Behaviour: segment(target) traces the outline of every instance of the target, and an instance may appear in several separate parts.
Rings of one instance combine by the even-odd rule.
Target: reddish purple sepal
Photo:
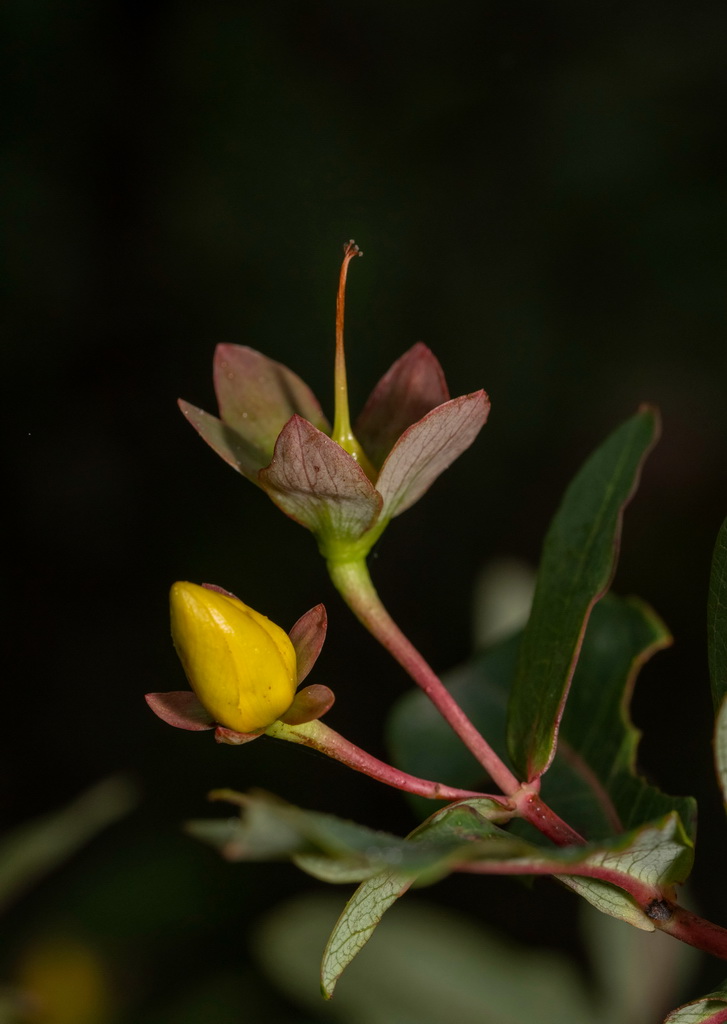
[[[221,420],[180,400],[180,408],[198,432],[225,461],[263,489],[286,514],[312,531],[319,538],[339,544],[356,543],[368,532],[409,508],[422,496],[440,474],[470,445],[487,419],[490,402],[483,390],[451,400],[440,364],[425,344],[418,343],[394,363],[375,387],[356,423],[355,434],[379,475],[374,487],[354,458],[327,435],[330,428],[313,393],[299,377],[284,366],[245,346],[219,345],[215,353],[214,373]]]
[[[313,667],[319,655],[326,637],[327,625],[327,617],[326,610],[323,604],[319,604],[300,617],[288,633],[296,653],[297,665],[297,680],[298,684],[302,683]]]
[[[178,403],[184,415],[207,443],[231,466],[257,484],[257,472],[270,462],[276,440],[286,422],[297,413],[324,431],[330,428],[317,400],[308,386],[292,370],[248,347],[224,344],[216,347],[213,366],[214,381],[220,414],[218,418],[182,400]]]
[[[180,399],[178,403],[180,409],[187,419],[200,435],[223,460],[247,478],[256,483],[258,470],[267,464],[270,456],[268,452],[253,445],[235,430],[216,417]]]
[[[425,344],[417,343],[394,363],[374,388],[354,426],[354,432],[373,465],[379,469],[396,442],[406,429],[433,409],[449,400],[449,394],[443,371],[437,359]]]
[[[276,439],[285,424],[293,415],[298,414],[324,431],[329,431],[330,427],[313,392],[301,378],[287,367],[248,347],[221,343],[215,350],[213,369],[214,383],[221,419],[257,448],[272,453]]]
[[[330,709],[335,701],[335,695],[326,685],[314,684],[298,691],[290,708],[280,717],[280,721],[288,725],[298,725],[319,719]]]
[[[144,695],[147,703],[153,712],[166,723],[174,727],[190,731],[203,731],[213,729],[215,724],[213,718],[202,705],[192,691],[174,691],[165,693],[151,693]]]
[[[382,514],[387,518],[392,518],[412,506],[429,488],[437,478],[474,440],[486,421],[490,407],[489,398],[483,390],[472,394],[455,398],[432,410],[406,430],[396,443],[386,460],[377,479],[376,486],[384,501]]]
[[[259,473],[259,483],[278,506],[291,517],[317,534],[333,536],[342,541],[354,541],[361,537],[376,521],[382,504],[381,498],[357,462],[334,441],[300,416],[294,416],[285,426],[277,440],[271,464]]]
[[[229,591],[217,585],[212,584],[208,583],[202,583],[201,586],[206,589],[219,593],[238,601],[240,600],[236,595]]]
[[[215,738],[216,742],[229,745],[243,745],[264,735],[264,731],[253,733],[241,733],[222,726],[218,726],[215,730]]]

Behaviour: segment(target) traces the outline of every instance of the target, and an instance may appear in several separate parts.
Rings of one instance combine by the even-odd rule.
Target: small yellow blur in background
[[[26,949],[19,962],[16,983],[22,991],[27,1009],[27,1020],[33,1024],[104,1024],[112,1018],[114,999],[106,965],[96,950],[76,937],[59,933],[39,939]]]

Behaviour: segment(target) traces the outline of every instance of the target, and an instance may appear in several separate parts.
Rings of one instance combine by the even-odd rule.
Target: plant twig
[[[364,559],[351,562],[337,563],[329,561],[328,566],[333,583],[358,619],[398,662],[425,693],[465,745],[505,794],[511,796],[518,792],[521,784],[475,727],[465,713],[418,651],[401,631],[383,605],[374,587]]]
[[[504,814],[513,813],[508,801],[500,797],[457,788],[413,776],[394,767],[366,752],[319,720],[293,726],[278,721],[268,728],[267,735],[313,748],[366,775],[395,788],[426,798],[452,801],[472,797],[486,797],[502,804]]]

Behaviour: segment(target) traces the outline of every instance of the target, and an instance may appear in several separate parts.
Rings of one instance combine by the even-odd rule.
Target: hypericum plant
[[[330,996],[340,974],[367,941],[384,913],[411,885],[434,881],[449,873],[552,875],[600,910],[648,932],[657,929],[727,960],[727,931],[681,907],[676,894],[692,866],[696,811],[694,800],[667,796],[639,776],[635,764],[638,734],[628,718],[628,703],[639,667],[671,639],[664,624],[644,602],[611,594],[625,506],[636,489],[643,462],[659,435],[658,412],[645,405],[597,448],[572,481],[547,533],[529,621],[522,633],[477,657],[446,687],[386,611],[370,579],[365,557],[390,521],[417,501],[449,464],[470,446],[487,419],[490,402],[483,390],[450,400],[441,366],[425,345],[414,345],[379,381],[352,428],[349,416],[343,334],[345,285],[349,262],[361,252],[352,240],[345,246],[337,296],[334,418],[332,429],[312,391],[290,369],[247,347],[219,345],[213,363],[220,418],[180,401],[183,413],[217,453],[314,535],[336,588],[360,621],[420,687],[394,711],[389,729],[397,767],[374,758],[320,721],[333,703],[333,693],[321,683],[298,688],[313,667],[325,637],[326,613],[321,604],[300,618],[288,633],[217,586],[176,583],[171,596],[173,639],[193,691],[147,695],[151,708],[170,725],[192,730],[214,729],[217,741],[239,745],[264,735],[310,746],[392,787],[445,803],[404,839],[271,798],[219,790],[210,795],[241,807],[241,819],[194,822],[191,830],[231,859],[291,858],[301,869],[326,882],[360,882],[334,929],[323,956],[322,991]],[[718,778],[727,803],[727,519],[715,549],[709,605],[710,668],[716,719],[714,746]],[[670,1024],[727,1021],[727,981],[722,989],[669,1015]],[[448,784],[421,777],[443,771]],[[482,791],[485,779],[498,791]]]

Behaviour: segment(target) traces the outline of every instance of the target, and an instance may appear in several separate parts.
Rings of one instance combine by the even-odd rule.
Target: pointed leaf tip
[[[637,487],[643,462],[658,438],[659,422],[657,410],[647,407],[616,429],[586,461],[569,486],[546,536],[531,614],[523,637],[509,706],[508,741],[512,760],[530,781],[538,778],[547,770],[555,753],[558,729],[588,619],[593,608],[610,586],[617,562],[624,508]]]

